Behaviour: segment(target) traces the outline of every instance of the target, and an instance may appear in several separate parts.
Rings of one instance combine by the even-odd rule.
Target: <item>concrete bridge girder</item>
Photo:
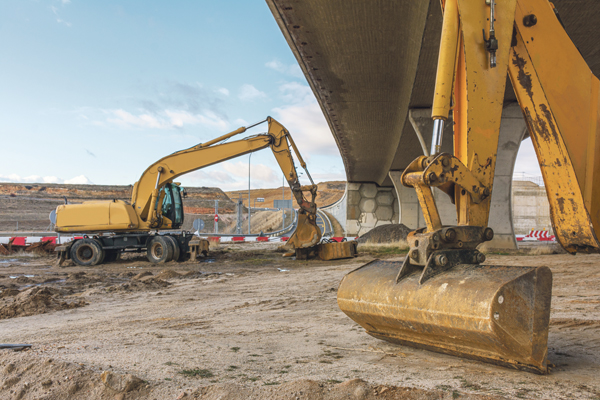
[[[412,229],[418,229],[426,226],[414,189],[403,186],[400,182],[402,171],[389,171],[389,176],[394,185],[395,190],[372,183],[348,183],[347,198],[346,231],[349,236],[361,235],[382,224],[401,223]],[[489,225],[495,232],[494,240],[486,245],[492,248],[517,249],[512,220],[512,177],[518,150],[527,130],[520,108],[515,102],[504,107],[500,131],[496,167],[490,212]],[[434,196],[443,225],[453,225],[457,223],[456,210],[449,197],[435,187]],[[412,114],[416,123],[428,143],[433,127],[433,123],[430,117],[432,111],[424,109]],[[452,152],[452,133],[451,129],[444,132],[443,151]],[[389,201],[392,197],[393,212],[390,219]]]

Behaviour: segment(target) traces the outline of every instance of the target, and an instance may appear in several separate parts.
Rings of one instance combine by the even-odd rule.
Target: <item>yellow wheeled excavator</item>
[[[408,237],[410,252],[403,263],[374,261],[343,277],[338,293],[339,307],[374,336],[388,341],[547,374],[547,344],[553,273],[546,267],[516,267],[483,265],[486,256],[477,250],[478,245],[493,238],[488,222],[506,80],[508,74],[524,116],[541,168],[549,201],[554,231],[559,242],[570,254],[600,251],[600,84],[565,31],[554,7],[548,0],[441,0],[444,13],[432,116],[434,123],[431,155],[418,157],[403,171],[402,184],[415,189],[426,221],[426,228],[411,232]],[[431,187],[437,187],[450,196],[456,207],[458,225],[443,226],[432,193]],[[454,125],[454,154],[440,153],[443,126],[451,115]]]
[[[289,132],[278,122],[269,116],[265,120],[247,127],[243,127],[210,141],[176,152],[157,161],[147,168],[133,187],[131,201],[90,201],[79,204],[59,205],[56,210],[56,231],[63,233],[83,232],[94,237],[85,236],[57,249],[63,260],[69,258],[81,265],[96,265],[116,258],[119,252],[126,250],[141,251],[146,250],[147,257],[151,262],[160,263],[174,259],[179,261],[188,253],[195,254],[208,251],[208,241],[194,239],[192,234],[184,232],[160,232],[180,228],[183,223],[182,189],[175,179],[184,174],[246,154],[270,147],[285,176],[299,207],[297,226],[285,247],[293,251],[317,247],[321,238],[321,232],[316,223],[316,203],[317,189]],[[229,142],[226,140],[264,122],[268,122],[268,132]],[[291,146],[311,182],[309,186],[302,186],[299,181],[291,151]],[[305,197],[304,192],[310,192],[310,201]]]

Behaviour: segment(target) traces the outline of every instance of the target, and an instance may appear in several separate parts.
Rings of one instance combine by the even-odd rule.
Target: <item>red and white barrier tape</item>
[[[523,241],[527,242],[532,241],[550,241],[555,242],[556,240],[555,235],[552,235],[549,231],[543,230],[532,230],[526,235],[516,235],[517,241]]]
[[[61,236],[59,241],[57,236],[42,237],[38,236],[31,236],[27,237],[0,237],[0,244],[8,245],[11,239],[13,238],[12,245],[19,246],[26,246],[34,243],[48,241],[55,244],[62,244],[70,242],[76,239],[81,239],[83,236]],[[287,237],[277,237],[235,236],[199,236],[212,241],[217,241],[223,243],[228,243],[232,242],[236,243],[251,242],[284,242],[290,239]],[[349,241],[358,239],[358,237],[333,237],[329,239],[339,242],[343,241],[345,239]]]
[[[61,236],[59,241],[58,237],[52,236],[43,237],[37,236],[30,236],[26,237],[0,237],[0,244],[8,245],[11,239],[13,239],[12,245],[17,246],[27,246],[38,242],[49,241],[55,244],[63,244],[74,240],[82,238],[82,236]],[[266,242],[286,242],[290,237],[272,237],[240,236],[200,236],[212,241],[216,241],[223,243]],[[533,230],[526,235],[516,235],[516,240],[520,242],[541,241],[545,241],[556,242],[555,236],[544,230]],[[358,237],[331,237],[330,240],[340,242],[345,239],[349,241],[358,239]]]

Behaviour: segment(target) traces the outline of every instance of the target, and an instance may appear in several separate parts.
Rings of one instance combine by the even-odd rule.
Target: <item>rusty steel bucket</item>
[[[341,310],[364,328],[374,337],[395,343],[478,360],[543,374],[547,373],[547,344],[552,282],[552,274],[549,268],[468,265],[462,264],[433,277],[419,285],[420,272],[416,271],[396,283],[396,279],[401,263],[375,260],[349,273],[341,281],[338,291],[338,304]]]
[[[310,216],[306,214],[298,214],[297,228],[289,239],[284,247],[288,249],[306,248],[316,246],[320,241],[322,236],[321,231],[317,224],[314,216]]]

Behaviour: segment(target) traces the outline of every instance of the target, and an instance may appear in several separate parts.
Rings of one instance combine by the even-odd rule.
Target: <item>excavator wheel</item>
[[[100,264],[103,262],[105,254],[103,249],[99,242],[93,239],[85,238],[76,241],[70,249],[70,255],[72,260],[77,264],[83,266],[92,266]]]
[[[174,248],[168,238],[164,236],[156,235],[149,242],[147,246],[147,257],[150,262],[155,263],[165,263],[173,259]]]
[[[173,249],[173,255],[172,260],[179,262],[180,260],[181,250],[178,242],[174,237],[166,235],[165,238],[166,238],[171,242]]]

